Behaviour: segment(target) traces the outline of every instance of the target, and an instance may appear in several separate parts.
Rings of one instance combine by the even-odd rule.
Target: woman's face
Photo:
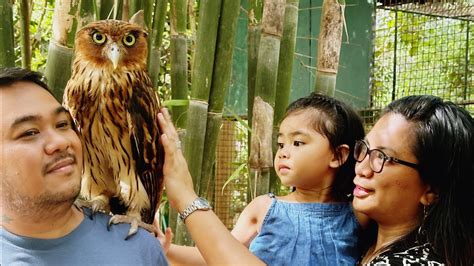
[[[391,161],[386,161],[381,172],[376,174],[371,168],[369,161],[369,156],[367,155],[362,162],[356,164],[354,181],[355,185],[353,205],[355,210],[364,213],[381,225],[400,224],[418,222],[422,208],[421,204],[426,196],[429,187],[421,181],[418,171],[414,168]],[[414,124],[409,122],[401,114],[388,113],[383,116],[375,125],[366,137],[366,141],[370,149],[378,149],[384,152],[388,156],[417,164],[418,162],[412,150],[414,138],[413,129]]]

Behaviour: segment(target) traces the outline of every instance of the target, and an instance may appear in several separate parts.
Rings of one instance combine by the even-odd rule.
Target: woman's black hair
[[[355,110],[347,104],[334,98],[316,93],[310,95],[299,99],[290,104],[286,111],[285,117],[299,111],[310,109],[317,111],[313,119],[313,124],[316,131],[325,136],[326,136],[334,153],[338,156],[340,162],[343,162],[338,170],[331,190],[334,197],[339,200],[349,200],[347,195],[351,194],[354,188],[353,179],[355,175],[355,160],[352,155],[356,139],[357,140],[363,139],[365,135],[363,124],[361,119]],[[344,163],[342,155],[338,147],[343,144],[347,144],[350,148],[349,155]]]
[[[420,232],[424,232],[417,237],[424,243],[428,242],[436,254],[444,259],[448,265],[473,265],[474,209],[474,160],[473,156],[474,150],[474,121],[470,114],[464,109],[451,102],[445,102],[439,97],[424,95],[422,96],[410,96],[394,101],[385,108],[384,114],[389,113],[401,114],[405,119],[413,124],[413,130],[415,138],[411,148],[419,163],[419,173],[422,181],[429,185],[437,194],[437,199],[428,208],[427,216],[423,219]]]

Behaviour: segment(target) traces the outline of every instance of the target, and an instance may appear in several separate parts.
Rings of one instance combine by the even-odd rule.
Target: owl
[[[108,224],[123,223],[130,223],[131,227],[127,238],[136,233],[138,226],[154,231],[151,225],[159,203],[163,185],[163,176],[162,172],[164,157],[163,148],[159,142],[160,130],[156,122],[156,117],[160,108],[159,98],[146,71],[147,49],[147,32],[139,25],[132,22],[113,20],[103,20],[90,23],[76,33],[75,54],[71,77],[66,86],[63,98],[63,104],[70,112],[76,124],[80,137],[83,141],[84,163],[81,192],[81,196],[94,212],[99,211],[111,212],[113,216]]]

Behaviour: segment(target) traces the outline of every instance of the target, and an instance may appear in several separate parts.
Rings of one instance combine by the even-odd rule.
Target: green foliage
[[[31,70],[44,71],[46,61],[49,42],[52,32],[52,18],[54,7],[54,0],[45,0],[43,1],[37,1],[31,2],[32,7],[30,25],[30,34],[32,50],[32,57]],[[20,6],[19,1],[15,1],[14,6],[14,32],[16,48],[15,49],[16,65],[21,66],[20,31],[20,17],[19,8]]]
[[[468,21],[401,12],[377,9],[377,23],[374,57],[374,72],[371,103],[373,107],[382,107],[387,105],[392,99],[415,94],[427,94],[436,95],[448,100],[459,103],[472,99],[474,95],[472,79],[473,73],[472,61],[474,56],[474,43],[472,39],[474,28]]]

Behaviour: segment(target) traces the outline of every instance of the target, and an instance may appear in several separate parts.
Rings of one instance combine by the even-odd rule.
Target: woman
[[[391,265],[401,265],[418,263],[425,265],[438,265],[435,263],[445,263],[449,265],[472,265],[473,231],[473,181],[474,123],[472,118],[466,110],[433,96],[409,96],[395,101],[388,105],[381,117],[363,141],[356,143],[354,155],[357,159],[353,208],[367,215],[376,223],[376,234],[368,239],[369,247],[361,263],[371,265],[379,263],[387,263]]]
[[[473,178],[473,156],[474,148],[473,139],[474,123],[472,117],[463,109],[434,96],[410,96],[393,102],[386,109],[384,114],[369,133],[364,141],[359,142],[354,155],[359,162],[356,168],[354,199],[354,209],[363,212],[375,221],[375,234],[367,239],[368,249],[362,259],[361,264],[372,264],[387,262],[391,264],[426,264],[429,260],[434,265],[438,262],[450,265],[472,265],[473,246]],[[242,263],[256,265],[264,265],[233,237],[212,211],[197,211],[188,217],[185,222],[202,255],[209,264],[223,264]],[[176,144],[177,134],[171,123],[168,114],[164,111],[165,117],[159,114],[159,121],[164,133],[162,140],[166,153],[164,173],[168,197],[172,206],[181,212],[197,197],[193,189],[192,182],[183,157]]]

